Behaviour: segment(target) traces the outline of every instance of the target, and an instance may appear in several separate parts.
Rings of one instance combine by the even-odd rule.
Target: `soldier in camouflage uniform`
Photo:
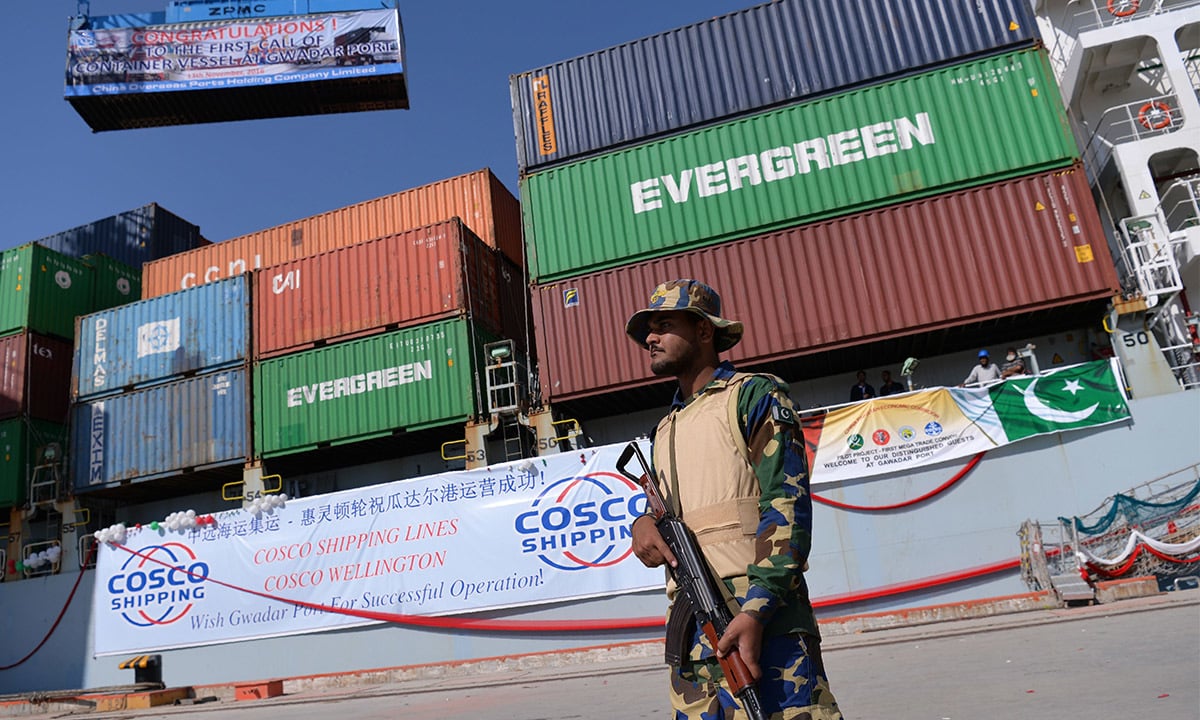
[[[648,307],[633,314],[626,326],[627,335],[649,352],[650,368],[655,375],[677,378],[679,386],[669,412],[654,432],[653,469],[667,504],[693,531],[713,572],[724,579],[734,617],[716,649],[711,647],[696,621],[668,617],[668,630],[667,655],[681,658],[672,666],[670,696],[676,720],[738,720],[746,718],[715,660],[735,647],[754,677],[765,709],[773,719],[831,720],[842,717],[828,684],[821,660],[818,629],[803,573],[811,544],[812,509],[803,441],[785,383],[773,376],[740,373],[717,355],[733,347],[743,336],[743,324],[722,317],[718,293],[696,279],[664,282],[653,291]],[[676,562],[650,517],[637,518],[632,527],[634,553],[650,568]],[[674,601],[674,583],[668,583],[668,596]]]

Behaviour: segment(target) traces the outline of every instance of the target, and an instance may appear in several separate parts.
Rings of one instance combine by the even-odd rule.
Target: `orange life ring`
[[[1170,107],[1162,102],[1151,101],[1144,104],[1140,109],[1138,113],[1138,121],[1146,128],[1150,130],[1156,130],[1164,128],[1171,124],[1171,118]],[[1158,119],[1152,119],[1153,116],[1158,116]]]
[[[1107,0],[1107,10],[1113,15],[1117,17],[1127,17],[1136,13],[1140,5],[1140,0]]]

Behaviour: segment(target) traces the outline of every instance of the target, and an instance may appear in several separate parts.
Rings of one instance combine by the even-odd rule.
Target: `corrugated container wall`
[[[42,238],[37,242],[58,252],[78,258],[92,254],[103,254],[137,270],[146,262],[202,246],[207,243],[200,234],[199,227],[185,220],[154,203]]]
[[[76,344],[74,393],[78,399],[113,393],[177,376],[244,363],[250,358],[250,297],[248,276],[238,276],[226,280],[80,317]]]
[[[70,388],[72,346],[69,342],[29,332],[0,337],[0,418],[27,416],[62,424],[67,422]]]
[[[174,475],[189,471],[246,462],[250,454],[248,373],[243,367],[196,377],[78,404],[73,407],[69,459],[75,490],[81,492],[118,484]]]
[[[93,312],[120,306],[141,299],[141,267],[134,268],[101,254],[84,255],[83,260],[93,268],[94,274],[93,302],[92,307]]]
[[[0,422],[0,508],[20,506],[25,503],[30,476],[39,456],[39,450],[51,442],[56,442],[65,447],[67,439],[65,426],[43,421],[18,418]]]
[[[624,335],[624,323],[637,308],[644,307],[651,290],[666,278],[693,277],[710,284],[722,294],[722,315],[746,322],[745,338],[727,356],[742,364],[766,362],[1047,307],[1108,297],[1119,286],[1083,169],[1077,164],[1068,172],[1050,172],[671,256],[535,288],[533,293],[541,385],[546,400],[565,400],[652,382],[646,354]]]
[[[1070,164],[1078,153],[1045,52],[1027,49],[776,110],[537,173],[522,179],[522,198],[531,278],[543,282],[813,221]]]
[[[493,332],[501,332],[501,306],[497,281],[497,255],[456,218],[451,221],[334,250],[254,272],[254,348],[256,358],[272,357],[316,344],[466,315]]]
[[[529,356],[533,354],[534,337],[529,288],[523,268],[501,254],[497,254],[498,264],[497,279],[500,299],[501,337],[514,341],[516,347],[520,352]]]
[[[254,426],[256,451],[264,457],[314,449],[319,446],[382,437],[397,431],[410,431],[462,422],[481,412],[483,396],[476,370],[481,362],[482,345],[494,339],[478,329],[468,320],[456,318],[262,361],[255,366]]]
[[[522,261],[520,206],[516,199],[490,171],[485,169],[335,210],[214,244],[207,247],[149,263],[143,268],[143,296],[149,298],[256,269],[294,260],[341,247],[398,233],[460,217],[469,229],[491,246],[497,248],[518,262]]]
[[[758,5],[512,76],[510,82],[519,168],[523,173],[609,148],[859,84],[1010,47],[1033,45],[1040,35],[1031,8],[1026,0],[907,0],[839,0],[835,2],[784,0]]]
[[[81,261],[36,244],[31,243],[4,252],[0,257],[0,335],[24,329],[68,339],[73,337],[75,317],[90,312],[92,307],[94,274],[91,267]]]

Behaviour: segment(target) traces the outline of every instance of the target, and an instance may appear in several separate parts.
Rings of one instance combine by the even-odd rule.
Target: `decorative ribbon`
[[[893,504],[877,506],[863,506],[844,503],[819,496],[815,494],[812,495],[814,501],[844,510],[853,511],[867,511],[865,512],[892,510],[917,504],[935,496],[947,489],[959,481],[979,463],[985,453],[980,451],[964,467],[947,481],[931,491],[912,499]]]

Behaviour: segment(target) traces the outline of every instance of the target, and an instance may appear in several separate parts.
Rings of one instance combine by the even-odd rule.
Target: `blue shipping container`
[[[73,406],[69,455],[74,486],[78,493],[132,481],[141,481],[199,470],[245,462],[251,451],[248,416],[249,372],[243,367],[174,382],[79,404]]]
[[[1040,35],[1028,0],[838,0],[830,2],[779,0],[710,19],[512,76],[510,83],[520,173],[659,135],[778,105],[1006,49],[1033,45]]]
[[[249,312],[250,308],[248,275],[241,275],[80,317],[78,321],[74,365],[73,395],[80,399],[110,394],[188,374],[246,363],[250,354]]]
[[[39,244],[63,254],[78,258],[91,254],[102,254],[139,271],[145,262],[209,244],[201,235],[198,227],[153,203],[37,240]]]

